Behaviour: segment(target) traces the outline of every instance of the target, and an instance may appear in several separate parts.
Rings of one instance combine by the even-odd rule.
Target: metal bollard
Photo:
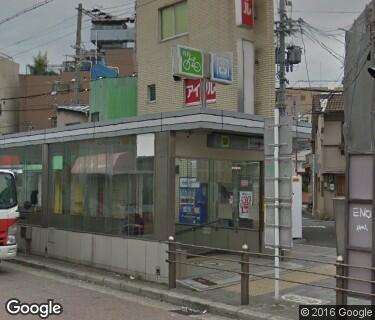
[[[345,275],[345,270],[343,265],[342,267],[344,260],[342,256],[338,256],[336,260],[336,288],[339,289],[344,289],[344,282],[345,280],[341,277]],[[346,293],[340,290],[336,290],[336,305],[347,305],[347,298]]]
[[[175,240],[173,236],[168,237],[168,260],[169,266],[168,279],[169,289],[172,289],[176,288],[176,244]]]
[[[241,247],[243,251],[247,251],[241,254],[241,305],[248,305],[249,303],[249,259],[248,246],[249,245],[245,244]]]

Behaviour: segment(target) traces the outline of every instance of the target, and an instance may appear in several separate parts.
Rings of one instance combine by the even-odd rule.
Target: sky
[[[98,8],[113,15],[128,16],[134,14],[134,0],[53,0],[53,1],[33,11],[24,14],[18,17],[13,20],[0,25],[0,52],[13,57],[16,62],[20,64],[20,73],[25,73],[26,65],[33,63],[33,56],[37,55],[39,50],[47,52],[50,64],[59,64],[66,59],[66,55],[74,55],[74,50],[72,47],[75,43],[77,19],[77,11],[78,3],[82,3],[85,9],[90,10],[94,8]],[[5,18],[33,5],[42,2],[42,0],[0,0],[0,4],[4,3],[0,12],[0,21]],[[94,48],[90,41],[90,21],[88,17],[84,16],[83,21],[82,38],[83,44],[87,49]]]
[[[354,21],[364,9],[369,0],[293,0],[292,10],[288,10],[291,14],[293,19],[301,18],[311,25],[321,30],[328,30],[330,35],[334,33],[334,37],[319,36],[315,32],[314,36],[325,45],[343,57],[345,56],[345,33],[338,28],[348,29]],[[293,72],[286,75],[289,81],[289,86],[301,86],[308,87],[309,85],[307,81],[309,77],[311,82],[311,86],[327,86],[331,88],[341,85],[343,74],[343,64],[314,42],[305,35],[303,37],[305,43],[306,55],[302,57],[302,63],[296,66]],[[287,43],[299,45],[303,48],[303,43],[299,32],[287,41]],[[279,0],[274,0],[276,11]],[[309,76],[307,77],[305,58],[307,63],[307,68]],[[329,82],[326,80],[334,80]]]
[[[55,0],[50,3],[33,11],[20,16],[13,20],[0,25],[0,52],[12,56],[20,65],[21,73],[25,72],[26,65],[32,63],[33,58],[40,50],[47,51],[50,64],[59,64],[66,59],[66,55],[72,55],[75,39],[76,17],[76,8],[79,2],[83,3],[83,8],[90,9],[97,7],[114,15],[126,16],[132,14],[134,10],[134,0]],[[303,18],[302,19],[320,30],[329,30],[331,37],[323,36],[314,31],[313,35],[322,43],[333,50],[339,55],[344,56],[344,32],[337,29],[342,28],[347,29],[364,8],[370,0],[292,0],[293,6],[289,11],[293,19]],[[288,73],[289,86],[308,86],[306,64],[311,84],[315,86],[322,85],[333,87],[340,85],[343,72],[343,64],[335,58],[305,35],[303,37],[306,50],[306,56],[302,58],[302,63],[294,67],[293,73]],[[43,0],[0,0],[3,4],[0,14],[0,20],[42,1]],[[83,27],[83,38],[84,46],[88,49],[93,47],[89,40],[89,20],[85,17]],[[300,33],[296,33],[293,37],[289,38],[287,43],[303,46]],[[274,0],[276,12],[279,0]],[[232,1],[230,0],[216,0],[220,1]]]

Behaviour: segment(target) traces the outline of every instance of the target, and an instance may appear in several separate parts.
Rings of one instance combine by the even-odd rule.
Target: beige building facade
[[[156,1],[138,0],[136,4],[137,18],[137,31],[136,42],[138,73],[138,92],[139,114],[146,114],[158,112],[175,111],[185,108],[184,81],[173,78],[172,57],[172,50],[178,45],[199,49],[206,53],[225,52],[232,52],[234,60],[233,71],[233,81],[231,85],[216,84],[216,102],[207,106],[213,109],[254,113],[260,115],[269,115],[273,112],[275,101],[275,78],[273,0],[254,1],[255,22],[253,28],[247,28],[236,25],[236,10],[235,1],[229,0],[188,0],[184,1],[170,0],[160,0]],[[172,8],[177,6],[174,12],[175,24],[180,29],[171,36],[163,37],[163,33],[171,30],[164,30],[162,14],[166,8]],[[246,48],[254,51],[253,64],[246,62],[247,52]],[[154,86],[156,98],[150,102],[148,88]],[[243,104],[246,97],[254,101],[250,107]],[[181,27],[178,20],[183,20]],[[252,83],[251,88],[245,84]]]
[[[311,115],[313,100],[314,95],[321,94],[321,92],[316,92],[312,91],[307,88],[288,88],[286,94],[285,100],[286,106],[286,112],[290,115],[295,116],[299,116],[300,120],[305,120],[306,122],[311,123],[311,119],[312,115]]]
[[[312,113],[313,101],[315,96],[319,96],[325,93],[336,92],[340,92],[342,89],[338,88],[331,90],[326,87],[314,87],[310,88],[298,87],[291,87],[286,89],[285,105],[286,103],[286,112],[290,115],[296,117],[303,122],[312,123]]]
[[[315,191],[315,213],[321,218],[330,219],[334,219],[334,211],[333,198],[345,195],[345,187],[346,183],[345,174],[346,163],[345,160],[343,131],[344,117],[344,109],[343,94],[323,95],[315,97],[314,106],[314,111],[320,115],[314,115],[313,122],[313,141],[315,156],[316,168]]]
[[[17,132],[18,126],[17,111],[19,107],[19,99],[13,99],[19,97],[19,77],[18,79],[19,66],[18,64],[0,55],[0,133],[5,134]]]

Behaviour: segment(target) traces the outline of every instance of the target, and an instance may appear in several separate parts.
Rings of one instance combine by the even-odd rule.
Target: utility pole
[[[279,12],[280,20],[277,26],[277,30],[276,31],[278,40],[277,55],[279,86],[277,93],[277,100],[276,107],[274,111],[274,156],[273,154],[274,162],[274,209],[275,220],[274,237],[274,273],[275,275],[274,290],[275,301],[279,301],[280,258],[280,252],[281,254],[280,245],[279,211],[280,205],[279,180],[280,176],[279,172],[280,136],[279,138],[280,130],[280,114],[284,114],[285,110],[286,73],[286,61],[285,57],[286,47],[285,43],[286,29],[286,20],[287,18],[285,9],[286,5],[285,0],[279,0]]]
[[[278,71],[279,83],[279,88],[277,94],[277,107],[282,115],[285,110],[285,103],[286,81],[287,83],[286,74],[286,41],[285,41],[287,30],[288,18],[286,12],[286,0],[279,0],[279,14],[280,20],[277,27],[278,45],[277,58],[279,67]]]
[[[76,48],[75,57],[75,73],[74,94],[74,101],[73,99],[74,104],[78,105],[80,102],[80,78],[81,56],[81,38],[82,22],[82,18],[83,12],[82,3],[80,3],[77,8],[78,12],[77,19],[77,26],[76,41],[75,50]]]
[[[293,71],[293,65],[301,63],[301,49],[297,46],[286,46],[286,37],[293,32],[293,21],[287,17],[286,7],[292,5],[292,2],[288,0],[279,0],[279,20],[276,24],[277,48],[276,64],[278,65],[277,72],[279,80],[279,87],[277,91],[277,99],[274,111],[273,134],[274,147],[272,156],[273,160],[273,174],[272,178],[274,185],[274,191],[272,203],[270,204],[274,209],[274,220],[273,229],[274,243],[272,244],[274,248],[274,273],[275,277],[274,290],[275,301],[279,301],[280,259],[282,252],[282,248],[287,248],[289,247],[285,242],[285,233],[281,238],[280,219],[280,208],[283,207],[285,213],[285,207],[289,207],[290,221],[292,220],[292,196],[285,198],[286,190],[291,190],[292,178],[292,154],[293,144],[293,139],[287,134],[292,130],[291,126],[291,122],[285,112],[286,106],[285,100],[287,80],[286,77],[286,72]],[[290,238],[290,246],[292,245],[292,223],[290,226],[290,234],[286,236]],[[283,161],[283,170],[280,175],[280,161]],[[285,177],[285,175],[290,168],[290,177]],[[295,169],[297,172],[297,152],[296,157]],[[286,129],[280,130],[281,127],[289,127]],[[280,238],[284,239],[283,244]]]

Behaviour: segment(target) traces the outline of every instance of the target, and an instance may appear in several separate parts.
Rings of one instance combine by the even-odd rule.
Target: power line
[[[55,32],[54,30],[51,30],[72,19],[76,16],[74,15],[69,17],[68,17],[53,25],[45,28],[45,29],[49,29],[47,31],[40,34],[30,36],[21,40],[16,41],[9,45],[10,46],[0,48],[0,50],[7,50],[18,45],[28,41],[44,37],[45,36]],[[133,0],[133,3],[126,5],[117,6],[117,9],[121,7],[125,9],[119,11],[115,10],[111,10],[110,13],[116,13],[116,15],[121,15],[127,13],[132,13],[130,12],[135,10],[130,7],[135,5]],[[74,27],[74,25],[70,25],[69,27]],[[127,8],[127,7],[129,8],[125,10],[126,7]]]
[[[12,112],[29,111],[33,111],[31,112],[38,111],[45,111],[53,109],[57,109],[59,105],[55,105],[51,104],[39,104],[41,105],[37,105],[31,106],[29,105],[24,108],[12,109],[3,110],[5,109],[0,110],[3,112]],[[38,106],[38,108],[33,108],[34,106]],[[45,107],[40,107],[42,106],[47,106]],[[64,105],[65,104],[60,104],[60,105]]]
[[[309,72],[307,60],[306,49],[305,43],[303,35],[302,25],[300,22],[300,28],[301,38],[303,46],[304,54],[304,58],[306,71],[308,83],[310,89],[311,91],[311,85]],[[313,101],[313,94],[310,90],[311,98]]]
[[[313,82],[317,83],[322,82],[328,83],[331,82],[337,82],[337,79],[317,79],[311,80],[313,79],[308,80],[304,79],[300,79],[298,80],[294,80],[294,82],[308,82],[315,83]]]
[[[131,1],[126,1],[126,3],[119,5],[110,7],[100,8],[100,7],[98,8],[104,11],[105,10],[115,9],[129,6],[133,5],[132,6],[136,5],[135,4],[135,0],[129,0]]]
[[[308,30],[304,29],[303,32],[311,41],[317,44],[323,49],[328,52],[328,53],[342,64],[344,63],[344,57],[340,55],[321,41],[315,38],[315,36],[307,31]]]
[[[305,34],[309,36],[315,40],[313,41],[319,42],[321,46],[322,45],[326,47],[335,54],[335,55],[340,56],[338,53],[334,52],[334,50],[329,48],[322,42],[315,38],[315,34],[327,37],[332,39],[332,38],[338,41],[343,42],[341,40],[337,38],[337,34],[334,34],[327,31],[322,30],[311,25],[306,22],[302,19],[299,19],[299,24],[304,28]]]
[[[0,61],[3,60],[8,60],[6,59],[10,60],[12,60],[14,59],[10,56],[2,52],[0,52]]]
[[[44,96],[51,96],[51,92],[45,92],[47,93],[43,93],[31,95],[26,96],[12,97],[4,98],[0,98],[0,101],[4,101],[15,100],[23,99],[34,98]]]
[[[59,37],[55,38],[51,40],[40,44],[36,46],[23,51],[17,53],[12,56],[15,57],[21,55],[25,53],[29,53],[31,51],[35,49],[37,49],[48,44],[52,43],[67,37],[71,35],[76,33],[76,31],[72,31],[72,32],[67,33]],[[86,26],[86,27],[82,29],[86,29],[91,26]]]
[[[56,24],[49,27],[47,32],[26,38],[15,42],[10,45],[11,46],[0,48],[6,50],[13,47],[25,42],[36,39],[41,38],[47,35],[56,32],[50,29],[52,28],[53,29],[71,19],[75,17],[75,16],[65,18]],[[75,33],[76,32],[72,32],[63,35],[59,37],[43,43],[33,48],[21,51],[13,55],[13,57],[24,54],[31,50],[33,50],[41,46],[49,44],[69,36]],[[129,7],[127,10],[122,11],[114,10],[113,13],[118,13],[118,15],[122,15],[127,13],[131,13],[133,11],[130,7],[134,5],[134,0],[133,3],[129,3],[128,5],[122,5],[117,7]],[[91,19],[87,19],[84,23],[91,21]],[[71,25],[70,24],[69,28],[75,26]],[[87,27],[83,29],[86,29],[90,26]],[[49,0],[52,1],[54,0]]]
[[[42,6],[46,5],[55,0],[46,0],[41,2],[40,2],[32,6],[22,10],[11,16],[0,20],[0,25],[12,20],[24,14],[34,10]]]
[[[312,88],[287,88],[287,90],[304,91],[320,92],[325,93],[335,93],[340,92],[342,91],[332,90],[328,90],[330,89],[325,90],[325,89],[310,87]]]
[[[49,34],[54,33],[55,33],[55,31],[51,29],[54,29],[67,21],[75,17],[73,16],[69,16],[71,17],[66,18],[55,24],[51,26],[47,27],[44,28],[48,30],[48,31],[41,33],[37,35],[33,35],[28,37],[21,40],[16,41],[9,45],[10,46],[0,48],[0,50],[7,50],[11,48],[19,45],[25,42],[36,39],[41,38]]]
[[[36,94],[32,95],[15,97],[1,98],[0,97],[0,101],[4,101],[15,100],[24,99],[35,98],[43,96],[55,96],[50,92],[46,92],[44,93]],[[88,88],[80,90],[81,93],[91,91],[89,90],[91,89]],[[60,92],[57,94],[67,94],[73,92],[69,90],[69,91]]]
[[[134,12],[134,9],[130,8],[129,9],[123,10],[121,10],[117,12],[115,12],[114,16],[116,17],[120,17]]]
[[[312,25],[309,23],[308,23],[302,19],[301,20],[300,18],[299,23],[304,25],[310,32],[315,33],[319,35],[327,38],[331,40],[334,40],[338,42],[343,45],[345,45],[345,42],[341,39],[337,37],[343,37],[344,35],[343,31],[339,30],[334,30],[330,31],[321,29]]]
[[[294,10],[294,12],[302,13],[317,14],[354,14],[359,14],[362,12],[358,11],[342,11],[324,10],[319,11],[317,10]]]
[[[52,85],[61,83],[66,84],[66,83],[70,83],[71,80],[59,79],[62,75],[63,74],[58,74],[54,75],[47,75],[52,77],[53,76],[58,78],[52,81],[54,82],[46,82],[43,84],[29,84],[25,85],[21,84],[17,86],[12,86],[0,87],[0,90],[7,89],[17,88],[20,89],[24,87],[29,88],[45,87],[49,85]],[[84,78],[80,81],[82,82],[86,82],[88,83],[93,80],[87,78]],[[33,76],[46,76],[44,75],[22,75],[26,77]],[[73,73],[73,71],[68,71],[70,72],[69,73]],[[64,73],[68,73],[68,72],[64,72]],[[1,97],[0,99],[1,101]]]
[[[301,39],[302,39],[303,46],[304,52],[304,56],[306,71],[309,87],[311,90],[311,85],[309,73],[307,61],[306,52],[306,48],[304,39],[303,34],[302,25],[300,24]]]

